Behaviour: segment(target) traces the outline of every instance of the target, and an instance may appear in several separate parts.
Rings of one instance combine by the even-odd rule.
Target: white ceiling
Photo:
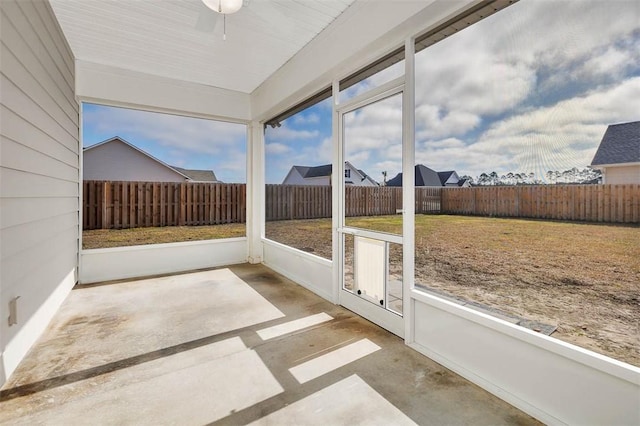
[[[245,6],[238,12],[226,18],[227,40],[223,41],[223,18],[205,7],[200,0],[50,0],[53,8],[77,60],[113,66],[165,77],[249,93],[255,89],[341,14],[355,0],[245,0]],[[212,22],[211,16],[202,16],[202,13],[216,16],[213,31],[198,29],[205,22]]]

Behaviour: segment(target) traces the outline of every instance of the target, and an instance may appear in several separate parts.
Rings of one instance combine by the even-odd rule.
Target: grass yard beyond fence
[[[484,304],[523,318],[557,326],[557,330],[552,336],[638,366],[640,362],[640,341],[638,327],[640,320],[640,227],[619,225],[441,215],[416,215],[416,282],[448,294]],[[227,224],[208,226],[147,228],[83,231],[83,245],[84,249],[236,237],[245,235],[245,224]],[[331,258],[331,219],[310,219],[267,222],[266,238],[327,258]],[[401,228],[401,215],[348,218],[348,225],[397,233]]]

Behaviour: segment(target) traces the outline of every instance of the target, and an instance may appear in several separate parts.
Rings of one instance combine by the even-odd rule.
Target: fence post
[[[107,194],[111,184],[107,181],[103,182],[102,201],[102,229],[109,229],[108,210],[107,203],[110,198]]]
[[[186,189],[184,183],[179,183],[179,199],[178,222],[178,226],[184,226],[186,213]]]

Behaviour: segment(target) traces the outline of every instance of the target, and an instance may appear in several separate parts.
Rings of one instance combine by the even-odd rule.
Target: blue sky
[[[524,0],[419,53],[416,58],[416,161],[439,171],[450,170],[475,176],[483,172],[534,172],[541,179],[547,170],[562,170],[589,165],[608,124],[640,120],[640,8],[637,1],[605,0],[562,1]],[[245,182],[246,129],[241,125],[84,104],[84,146],[118,135],[169,164],[190,168],[212,169],[225,182]],[[284,121],[280,128],[266,130],[266,171],[268,183],[281,183],[292,165],[321,165],[331,162],[331,101],[327,100]],[[346,158],[377,180],[382,180],[382,170],[391,178],[401,170],[399,96],[355,112],[346,117]],[[347,98],[402,74],[401,63],[349,89],[340,99]]]
[[[246,125],[129,109],[83,103],[83,145],[87,147],[115,136],[119,136],[157,158],[170,165],[191,169],[213,170],[219,180],[229,183],[246,183]]]
[[[478,175],[483,172],[533,172],[541,179],[547,170],[562,170],[589,165],[608,124],[640,120],[640,8],[637,1],[566,1],[524,0],[419,53],[416,58],[416,161],[439,171],[455,170],[460,174]],[[400,152],[399,98],[372,105],[347,117],[345,145],[346,158],[377,180],[382,180],[382,171],[387,171],[390,179],[401,170]],[[325,120],[305,120],[307,116],[329,114],[328,108],[317,107],[284,121],[282,128],[267,131],[267,180],[275,183],[281,181],[291,163],[298,165],[315,165],[329,162],[330,151],[325,151],[330,137],[330,125],[320,126]],[[345,98],[385,82],[401,73],[402,62],[349,90]]]

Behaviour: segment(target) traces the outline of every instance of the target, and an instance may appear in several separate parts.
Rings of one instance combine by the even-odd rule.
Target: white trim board
[[[81,261],[83,266],[80,276],[80,283],[84,284],[121,279],[164,274],[243,263],[247,262],[247,241],[245,237],[228,239],[197,241],[111,248],[87,250],[81,252]]]
[[[512,324],[432,296],[418,295],[412,292],[415,340],[411,347],[547,424],[640,424],[640,411],[638,403],[640,395],[640,369],[632,366]]]
[[[334,303],[332,278],[333,270],[333,262],[329,260],[313,255],[273,241],[264,239],[263,244],[264,259],[263,263],[271,269],[313,292],[321,297]]]

